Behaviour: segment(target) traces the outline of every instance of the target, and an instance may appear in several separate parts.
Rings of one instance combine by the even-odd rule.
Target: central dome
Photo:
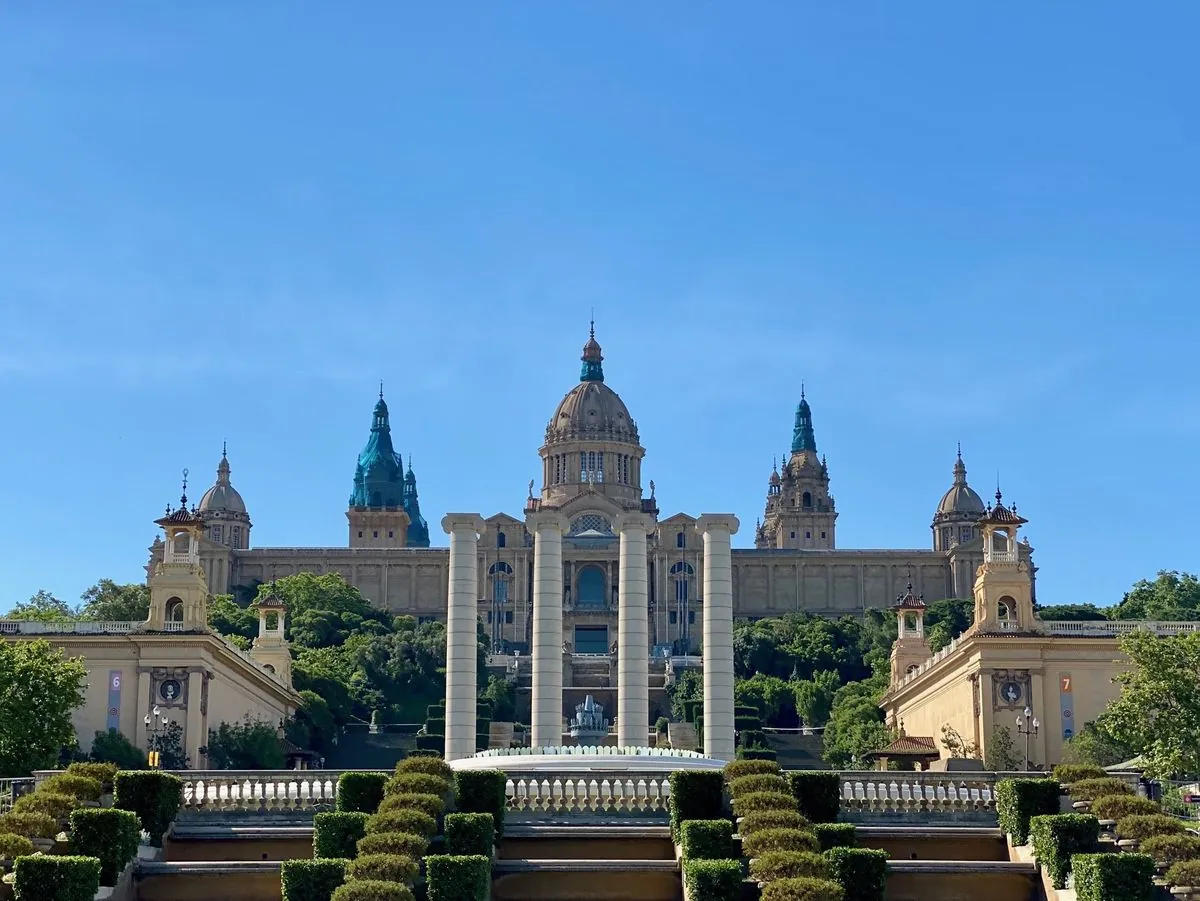
[[[593,326],[583,350],[580,382],[560,401],[546,428],[546,444],[574,440],[618,442],[637,445],[639,441],[637,428],[626,406],[617,393],[604,383],[601,347],[596,340]]]
[[[968,515],[975,517],[984,513],[985,505],[979,495],[967,484],[965,466],[960,451],[953,469],[954,481],[951,487],[943,496],[938,507],[937,515],[946,517]]]
[[[203,495],[199,504],[198,511],[203,514],[225,513],[246,514],[246,506],[240,494],[232,485],[230,479],[231,469],[224,449],[217,471],[217,481]]]

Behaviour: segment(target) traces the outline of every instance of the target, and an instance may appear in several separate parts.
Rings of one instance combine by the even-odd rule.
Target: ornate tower
[[[907,675],[931,657],[929,644],[924,631],[924,617],[926,606],[921,596],[914,597],[910,580],[905,594],[897,599],[896,605],[892,609],[896,611],[898,632],[896,641],[893,645],[890,658],[891,664],[891,683],[894,687]]]
[[[426,548],[430,546],[429,527],[420,510],[415,474],[413,470],[410,456],[408,468],[405,476],[403,494],[403,506],[410,519],[410,524],[408,529],[407,546]]]
[[[829,492],[829,475],[825,460],[818,457],[811,410],[802,389],[801,400],[796,410],[790,456],[781,475],[773,470],[769,484],[765,515],[756,535],[756,547],[784,549],[831,549],[835,547],[835,526],[837,515],[834,499]]]
[[[959,545],[969,543],[978,537],[978,521],[985,511],[985,505],[981,498],[967,483],[966,468],[962,458],[960,444],[957,458],[953,468],[953,484],[943,496],[934,515],[931,526],[933,534],[933,548],[937,551],[948,551]]]
[[[286,686],[291,687],[291,664],[290,647],[285,635],[286,602],[276,593],[273,584],[266,597],[256,601],[251,607],[259,616],[259,633],[252,643],[250,656]]]
[[[236,549],[247,549],[250,545],[251,522],[244,502],[240,494],[232,485],[230,479],[231,470],[227,456],[227,448],[223,445],[222,456],[217,468],[216,481],[201,498],[197,511],[200,518],[204,520],[206,537],[213,543]]]
[[[393,448],[388,410],[381,387],[378,401],[375,406],[369,439],[357,462],[352,493],[347,513],[350,547],[406,547],[408,531],[412,521],[404,506],[405,479],[402,460]]]
[[[155,564],[149,578],[150,606],[146,629],[153,631],[207,631],[207,605],[209,590],[199,558],[200,538],[205,525],[195,509],[187,508],[187,472],[185,468],[180,505],[173,511],[169,505],[165,515],[155,522],[164,530],[163,558]]]
[[[1033,632],[1039,629],[1034,615],[1032,577],[1028,555],[1018,543],[1017,537],[1020,526],[1028,522],[1016,513],[1015,504],[1011,508],[1003,505],[1001,492],[997,489],[994,506],[989,507],[978,523],[983,543],[983,564],[979,567],[974,587],[975,627],[978,632]]]

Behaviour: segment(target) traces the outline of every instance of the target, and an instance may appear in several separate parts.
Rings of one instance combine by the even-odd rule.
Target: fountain
[[[604,715],[604,707],[595,701],[592,695],[588,694],[583,702],[576,706],[576,713],[571,719],[569,725],[569,735],[583,745],[591,745],[602,744],[608,735],[610,722]]]

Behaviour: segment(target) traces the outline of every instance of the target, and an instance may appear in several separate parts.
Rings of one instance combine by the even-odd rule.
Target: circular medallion
[[[181,685],[179,681],[175,679],[169,679],[162,682],[159,689],[160,696],[164,701],[171,702],[178,700],[181,694]]]
[[[1011,680],[1005,682],[1001,687],[1000,694],[1003,701],[1010,705],[1014,705],[1018,703],[1022,696],[1022,689],[1020,683]]]

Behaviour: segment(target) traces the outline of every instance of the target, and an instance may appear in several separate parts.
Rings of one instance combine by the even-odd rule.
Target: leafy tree
[[[823,756],[827,764],[836,768],[864,767],[866,753],[888,745],[893,736],[886,725],[879,704],[888,686],[887,668],[880,665],[869,679],[845,684],[835,692],[829,721],[825,727]]]
[[[81,597],[83,603],[80,613],[81,618],[89,620],[126,622],[131,621],[144,621],[148,618],[150,595],[148,586],[142,583],[118,584],[110,579],[103,579],[86,590]]]
[[[984,757],[984,765],[987,770],[1001,772],[1011,772],[1025,769],[1026,763],[1023,751],[1018,751],[1011,730],[1006,726],[996,724],[993,729],[991,740],[988,744],[987,751]]]
[[[830,717],[835,696],[841,685],[837,672],[826,670],[815,673],[811,680],[804,680],[791,683],[796,712],[805,725],[814,727],[825,725]]]
[[[685,669],[678,676],[672,684],[667,689],[671,704],[671,715],[677,721],[685,720],[684,702],[702,700],[703,696],[703,679],[701,671],[694,669]]]
[[[1045,621],[1102,621],[1107,619],[1106,613],[1095,605],[1089,604],[1076,604],[1054,605],[1038,608],[1036,612],[1039,618]]]
[[[217,632],[230,638],[239,637],[249,641],[258,636],[258,616],[252,611],[240,605],[229,595],[218,595],[210,598],[208,605],[208,621],[211,628]]]
[[[1063,750],[1063,763],[1090,764],[1104,767],[1111,766],[1130,760],[1138,754],[1134,746],[1114,737],[1108,714],[1102,713],[1095,721],[1086,723],[1067,743]]]
[[[159,732],[151,736],[148,743],[150,750],[157,751],[160,755],[159,768],[166,770],[184,770],[190,768],[190,763],[183,746],[183,728],[179,723],[171,721]]]
[[[115,763],[122,769],[128,770],[145,769],[147,765],[147,754],[138,748],[122,733],[115,729],[104,731],[96,731],[90,756],[93,761]]]
[[[213,769],[281,769],[286,761],[282,739],[276,726],[268,721],[251,719],[248,715],[242,722],[233,724],[223,722],[216,730],[210,730],[207,750],[209,763]]]
[[[735,683],[735,702],[739,705],[756,707],[764,724],[778,725],[781,707],[786,702],[790,708],[794,707],[793,697],[787,682],[777,677],[756,673],[752,678],[740,680]]]
[[[1122,693],[1107,709],[1104,721],[1115,738],[1139,750],[1145,759],[1148,774],[1158,777],[1200,773],[1200,743],[1195,739],[1200,733],[1200,632],[1161,638],[1148,631],[1140,631],[1122,637],[1119,645],[1131,662],[1133,668],[1117,677]]]
[[[298,692],[304,701],[293,718],[286,723],[286,738],[298,747],[322,753],[328,752],[337,742],[338,726],[331,708],[324,698],[309,689]]]
[[[1110,614],[1113,619],[1127,620],[1175,621],[1200,619],[1200,581],[1195,574],[1161,570],[1153,582],[1145,580],[1138,581],[1116,606],[1112,608]]]
[[[79,611],[45,590],[39,590],[26,602],[16,605],[6,616],[11,619],[44,621],[48,622],[69,620],[78,618]]]
[[[34,770],[53,766],[61,748],[76,741],[71,716],[73,711],[84,703],[84,688],[87,676],[82,658],[68,658],[44,640],[31,641],[0,642],[0,776],[9,777],[27,776]]]
[[[500,722],[507,722],[515,720],[516,692],[515,686],[507,679],[501,676],[491,675],[481,698],[490,702],[492,706],[492,720]]]

